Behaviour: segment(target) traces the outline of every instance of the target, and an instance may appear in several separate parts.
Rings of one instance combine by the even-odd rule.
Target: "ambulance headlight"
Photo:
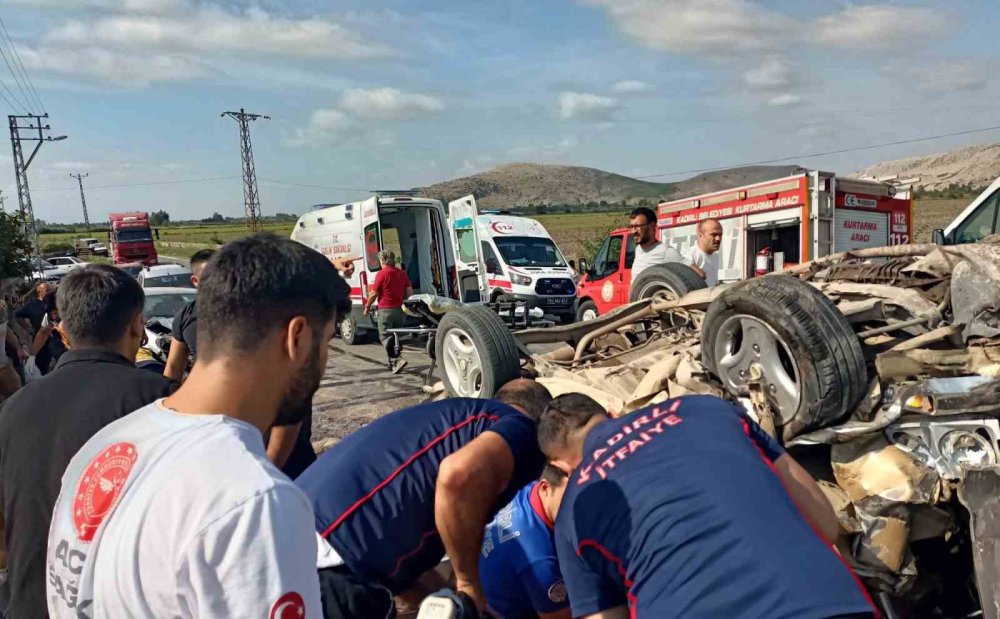
[[[529,286],[531,283],[531,278],[527,276],[516,274],[518,273],[510,272],[510,278],[513,284],[518,285],[525,286]]]
[[[978,467],[996,464],[997,460],[996,454],[990,442],[985,438],[974,432],[962,430],[954,430],[944,435],[939,442],[940,453],[955,466],[963,468]]]

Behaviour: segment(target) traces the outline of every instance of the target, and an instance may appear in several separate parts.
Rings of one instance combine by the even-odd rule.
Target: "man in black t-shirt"
[[[53,289],[48,283],[43,281],[36,284],[27,301],[16,313],[15,317],[22,320],[22,324],[28,331],[29,335],[33,339],[42,327],[42,322],[54,305],[54,298],[51,294]],[[43,375],[48,372],[51,360],[51,356],[47,347],[43,347],[35,356],[35,364]]]
[[[137,369],[133,362],[144,333],[143,315],[144,295],[137,282],[122,271],[106,265],[89,265],[69,273],[60,283],[58,309],[72,348],[63,354],[53,372],[23,387],[0,406],[0,505],[2,509],[6,547],[10,604],[6,617],[47,617],[45,557],[49,525],[66,466],[82,445],[106,425],[174,391],[178,384],[154,373]]]
[[[177,312],[172,323],[172,337],[165,369],[163,375],[178,381],[182,380],[187,369],[189,358],[196,357],[197,351],[197,328],[196,299],[188,303]],[[197,252],[191,256],[189,264],[192,273],[191,278],[192,287],[196,288],[205,266],[216,251],[208,248]]]

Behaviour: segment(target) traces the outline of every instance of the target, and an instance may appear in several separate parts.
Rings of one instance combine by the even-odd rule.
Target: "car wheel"
[[[707,287],[705,280],[687,266],[679,263],[667,263],[647,267],[632,282],[629,293],[629,303],[644,299],[658,297],[668,299],[677,299],[694,290],[702,289]]]
[[[707,309],[702,330],[702,358],[707,369],[717,376],[729,392],[739,396],[748,396],[748,378],[759,371],[763,393],[775,414],[776,428],[784,440],[840,420],[849,414],[864,396],[867,386],[867,369],[858,336],[832,301],[811,285],[789,276],[770,275],[737,284],[722,292]]]
[[[357,326],[356,317],[352,314],[348,314],[341,322],[339,326],[341,337],[345,344],[350,345],[358,345],[366,343],[369,339],[369,334],[367,330],[361,329]]]
[[[482,306],[468,306],[459,310],[445,314],[438,327],[435,338],[436,357],[444,385],[449,395],[456,397],[489,398],[505,383],[520,376],[520,358],[514,337],[500,318],[491,310]]]
[[[595,303],[591,300],[586,300],[581,302],[580,303],[576,315],[576,320],[579,322],[583,322],[593,320],[600,316]]]

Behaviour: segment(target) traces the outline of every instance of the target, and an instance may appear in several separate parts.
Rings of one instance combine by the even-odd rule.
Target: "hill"
[[[926,191],[939,191],[955,187],[967,187],[978,188],[987,186],[1000,176],[1000,143],[971,146],[933,155],[908,158],[874,164],[858,172],[852,176],[864,176],[883,177],[897,174],[902,178],[918,176],[922,179],[916,186]]]
[[[435,184],[421,189],[423,195],[450,201],[472,193],[482,208],[511,208],[530,205],[583,204],[597,202],[636,204],[644,200],[652,204],[662,200],[713,191],[790,174],[798,166],[757,166],[706,173],[678,183],[658,183],[644,181],[592,168],[571,166],[524,163],[511,163],[481,173]]]

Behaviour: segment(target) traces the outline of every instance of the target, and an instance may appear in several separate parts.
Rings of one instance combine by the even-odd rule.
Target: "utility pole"
[[[248,123],[261,118],[270,120],[269,116],[247,113],[242,107],[239,112],[227,111],[220,115],[223,117],[228,116],[234,119],[239,123],[241,144],[246,225],[251,232],[257,232],[260,228],[260,203]]]
[[[82,178],[88,177],[90,173],[81,175],[80,173],[74,174],[71,173],[70,176],[77,179],[79,184],[81,200],[84,218],[84,222],[88,235],[90,231],[90,226],[86,202],[82,182]]]
[[[6,199],[3,193],[2,189],[0,189],[0,212],[5,212],[5,201]]]
[[[23,223],[23,228],[33,245],[36,260],[40,260],[40,248],[36,224],[29,191],[27,176],[27,170],[40,148],[43,142],[59,141],[66,139],[65,135],[54,137],[45,134],[51,127],[47,124],[43,125],[43,120],[48,118],[48,113],[41,115],[8,115],[15,170],[15,176],[18,195],[19,213]],[[21,142],[37,142],[28,159],[24,159]],[[28,132],[28,137],[22,136],[21,131]]]

